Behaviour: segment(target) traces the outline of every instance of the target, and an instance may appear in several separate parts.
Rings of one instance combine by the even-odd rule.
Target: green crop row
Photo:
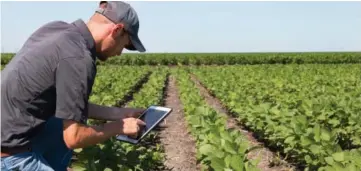
[[[150,75],[148,82],[143,87],[140,91],[133,95],[134,100],[129,103],[128,106],[138,108],[146,108],[152,105],[163,105],[164,94],[163,93],[165,92],[166,84],[168,76],[168,68],[160,67],[156,68],[153,68],[152,71],[153,71],[152,75]]]
[[[328,64],[351,63],[361,63],[361,52],[302,52],[298,53],[137,53],[133,54],[133,53],[124,54],[121,56],[112,57],[106,62],[97,61],[97,64],[102,65],[177,65],[226,65],[249,64],[253,65],[256,64],[293,64],[316,63]],[[4,65],[8,63],[13,54],[3,54],[1,64]]]
[[[172,72],[176,78],[180,94],[180,99],[184,108],[185,118],[191,133],[196,140],[197,158],[202,164],[202,170],[213,170],[218,171],[231,170],[236,171],[253,170],[257,170],[255,161],[250,161],[245,157],[250,148],[248,142],[238,130],[231,129],[227,129],[226,124],[226,117],[218,113],[212,108],[208,106],[200,94],[199,90],[191,80],[187,72],[181,69],[172,70]]]
[[[128,100],[129,96],[135,91],[136,87],[139,87],[143,82],[147,80],[147,78],[151,72],[149,67],[144,67],[124,66],[118,67],[120,66],[98,66],[98,72],[96,78],[94,82],[92,93],[90,97],[90,101],[105,105],[116,105],[118,106],[124,104],[124,102]]]
[[[115,57],[103,64],[133,65],[220,65],[253,64],[286,64],[297,63],[295,64],[312,63],[334,64],[341,63],[361,63],[361,52],[353,53],[218,53],[200,54],[192,53],[158,54],[129,54],[119,57]]]
[[[5,65],[8,64],[15,54],[13,53],[1,53],[1,65]]]
[[[72,165],[73,169],[80,170],[92,170],[96,171],[103,170],[149,170],[158,169],[163,166],[163,162],[164,158],[161,146],[156,141],[157,137],[155,133],[152,133],[144,139],[144,142],[138,145],[134,145],[119,141],[113,138],[95,146],[81,149],[77,149],[76,153],[77,159]],[[119,67],[117,68],[102,68],[97,78],[97,82],[94,87],[96,91],[92,96],[92,101],[97,104],[108,105],[116,105],[115,101],[120,100],[119,98],[125,97],[125,92],[129,92],[132,87],[135,87],[138,81],[142,79],[144,75],[148,72],[148,68],[140,67],[136,69],[133,67]],[[166,74],[165,70],[153,69],[152,73],[149,77],[148,81],[144,84],[142,89],[134,95],[134,99],[129,103],[128,107],[145,108],[150,104],[159,105],[162,103],[162,90],[165,84]],[[111,84],[105,86],[103,81],[110,82]],[[109,100],[103,100],[108,96]],[[97,123],[95,122],[91,122],[90,124]]]
[[[239,117],[242,122],[262,139],[266,141],[268,145],[281,150],[289,158],[307,170],[361,170],[361,162],[361,117],[361,65],[344,64],[346,65],[264,65],[236,67],[212,67],[192,68],[192,72],[197,75],[198,79],[217,97],[221,100],[230,111]]]

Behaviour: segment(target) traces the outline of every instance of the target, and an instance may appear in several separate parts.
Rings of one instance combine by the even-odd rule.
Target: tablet
[[[135,139],[126,135],[119,135],[115,138],[118,140],[134,144],[137,144],[154,128],[166,117],[171,113],[172,109],[170,108],[159,106],[151,106],[143,112],[139,117],[139,119],[146,123],[146,126],[143,127],[137,138],[135,138]]]

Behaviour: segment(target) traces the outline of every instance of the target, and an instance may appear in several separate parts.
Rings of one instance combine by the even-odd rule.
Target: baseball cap
[[[132,45],[126,49],[130,50],[136,50],[140,52],[145,52],[146,50],[138,36],[139,26],[139,19],[137,14],[135,10],[127,3],[121,1],[101,1],[102,2],[100,3],[105,2],[108,4],[103,8],[99,8],[95,11],[100,14],[101,14],[110,20],[115,23],[122,23],[124,24],[124,28],[129,34]]]

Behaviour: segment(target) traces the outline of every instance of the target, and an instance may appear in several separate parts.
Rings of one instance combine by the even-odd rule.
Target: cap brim
[[[131,46],[127,48],[129,50],[143,52],[147,51],[146,50],[141,41],[137,35],[131,35],[130,38],[132,44]]]

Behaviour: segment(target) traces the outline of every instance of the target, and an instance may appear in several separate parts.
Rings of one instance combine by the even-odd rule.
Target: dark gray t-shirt
[[[91,34],[83,21],[80,19],[72,23],[57,21],[49,23],[36,30],[25,43],[21,49],[1,72],[1,142],[2,148],[11,148],[29,145],[30,140],[38,131],[50,117],[54,116],[63,119],[67,119],[79,122],[85,123],[87,116],[88,99],[92,89],[96,72],[96,63],[95,43]]]

